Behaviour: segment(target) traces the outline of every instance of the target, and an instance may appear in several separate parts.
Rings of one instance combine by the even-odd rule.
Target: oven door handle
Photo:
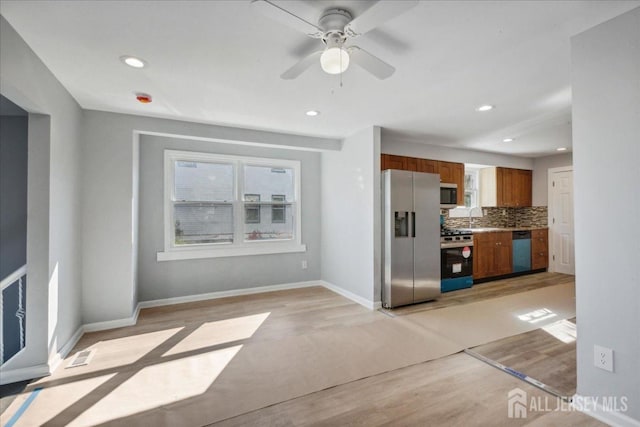
[[[470,242],[457,242],[445,243],[441,243],[441,249],[457,248],[472,247],[473,247],[473,243],[472,241]]]

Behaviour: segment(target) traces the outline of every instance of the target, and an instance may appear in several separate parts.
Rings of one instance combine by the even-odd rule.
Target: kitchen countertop
[[[533,226],[524,227],[488,227],[466,228],[458,228],[459,230],[470,231],[474,233],[497,232],[506,231],[510,232],[517,231],[527,231],[532,230],[547,229],[548,226]]]

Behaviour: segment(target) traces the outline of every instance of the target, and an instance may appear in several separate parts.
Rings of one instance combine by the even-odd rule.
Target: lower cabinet
[[[512,231],[500,231],[498,232],[492,232],[478,233],[474,234],[474,243],[473,274],[474,280],[489,277],[510,274],[512,271]]]
[[[548,268],[548,229],[539,229],[537,230],[532,230],[531,237],[531,252],[532,260],[531,264],[533,270]]]

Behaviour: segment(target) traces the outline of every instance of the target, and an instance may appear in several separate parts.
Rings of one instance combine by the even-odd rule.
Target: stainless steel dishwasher
[[[531,270],[531,231],[514,231],[512,234],[512,246],[513,272],[523,272]]]

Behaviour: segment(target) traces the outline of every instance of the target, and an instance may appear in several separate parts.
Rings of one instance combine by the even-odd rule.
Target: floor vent
[[[88,365],[95,352],[95,348],[90,350],[83,350],[77,353],[72,361],[66,368],[78,367],[79,366]]]

